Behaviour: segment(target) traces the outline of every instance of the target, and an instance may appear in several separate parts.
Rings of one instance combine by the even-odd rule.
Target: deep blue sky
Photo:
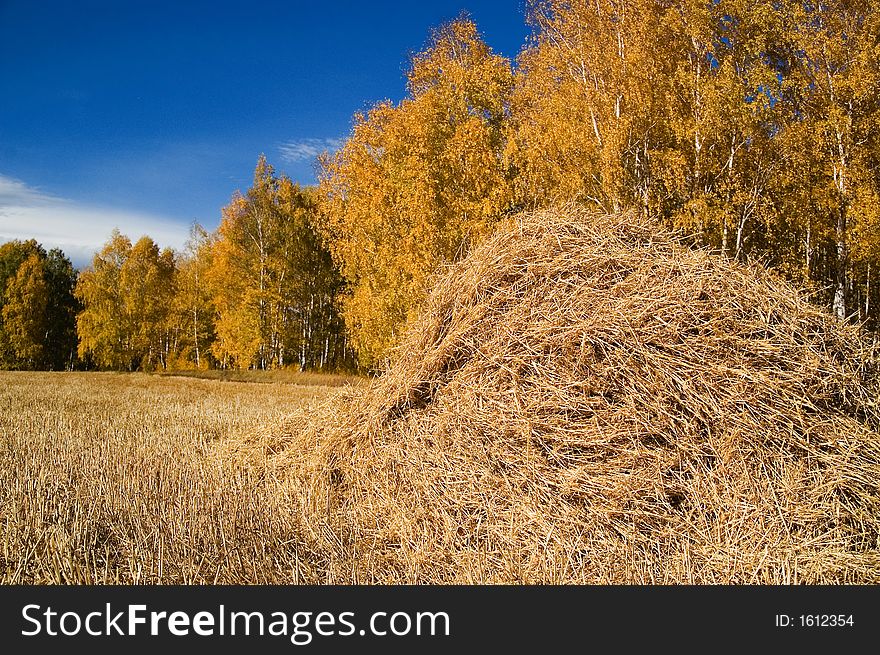
[[[423,48],[432,28],[468,10],[491,47],[512,59],[519,52],[526,35],[522,1],[455,0],[432,2],[128,2],[0,0],[0,241],[23,236],[31,226],[33,235],[46,242],[70,228],[83,237],[70,248],[87,248],[85,232],[99,233],[98,242],[105,240],[113,221],[135,238],[154,223],[157,241],[175,241],[193,219],[212,229],[235,189],[247,189],[258,154],[263,152],[277,169],[306,185],[314,181],[313,157],[296,157],[347,135],[353,113],[384,99],[400,100],[405,91],[403,74],[410,54]]]

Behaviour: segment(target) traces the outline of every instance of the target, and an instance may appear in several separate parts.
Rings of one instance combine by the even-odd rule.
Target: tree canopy
[[[60,250],[54,249],[48,252],[34,240],[24,241],[15,240],[0,245],[0,368],[63,370],[73,365],[76,349],[75,316],[78,306],[73,295],[73,287],[76,277],[71,263]]]

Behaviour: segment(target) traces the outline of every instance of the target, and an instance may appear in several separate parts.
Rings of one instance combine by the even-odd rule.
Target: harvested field
[[[0,372],[0,583],[9,584],[214,584],[284,583],[324,581],[303,559],[298,530],[302,518],[293,515],[277,483],[254,470],[217,457],[217,443],[280,417],[293,406],[307,407],[328,394],[329,387],[280,384],[250,384],[136,374]]]
[[[329,580],[368,583],[880,583],[880,422],[877,351],[859,332],[812,305],[787,284],[757,266],[745,266],[681,246],[675,237],[633,215],[600,216],[569,210],[520,217],[439,279],[419,319],[413,323],[389,370],[367,388],[340,392],[321,409],[292,416],[282,429],[264,431],[234,446],[231,452],[267,460],[275,475],[284,480],[310,550]]]

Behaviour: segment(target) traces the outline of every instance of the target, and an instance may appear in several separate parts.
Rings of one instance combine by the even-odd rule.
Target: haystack
[[[275,470],[285,472],[314,557],[321,557],[327,581],[371,583],[880,583],[880,417],[876,347],[861,333],[811,304],[791,286],[757,266],[746,266],[682,245],[675,236],[634,215],[602,216],[569,209],[522,216],[441,276],[386,372],[367,386],[345,392],[318,411],[292,418],[281,433],[272,434]]]

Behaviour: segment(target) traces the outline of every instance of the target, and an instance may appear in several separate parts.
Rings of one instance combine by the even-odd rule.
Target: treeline
[[[782,272],[843,318],[865,322],[869,329],[878,330],[880,243],[878,101],[880,97],[880,3],[873,1],[834,2],[711,0],[669,2],[656,0],[533,0],[527,7],[531,36],[514,63],[492,52],[466,17],[436,30],[426,51],[414,57],[408,73],[408,95],[400,104],[382,103],[355,117],[352,135],[339,152],[322,158],[320,192],[330,248],[350,286],[343,306],[352,338],[363,363],[378,361],[395,341],[400,327],[422,298],[431,273],[484,237],[502,216],[518,210],[574,201],[609,213],[633,207],[693,236],[694,241],[738,260],[757,259]]]
[[[522,210],[576,202],[608,213],[630,208],[657,217],[701,245],[738,260],[760,260],[793,280],[839,316],[880,332],[880,121],[880,0],[833,2],[718,0],[531,0],[526,7],[531,36],[514,62],[491,51],[467,16],[438,28],[407,70],[407,95],[400,103],[384,102],[354,116],[351,134],[339,151],[319,157],[319,183],[316,189],[300,189],[260,159],[252,188],[224,208],[221,225],[213,235],[196,228],[184,253],[161,252],[148,237],[135,244],[116,234],[76,284],[73,301],[48,271],[62,268],[53,254],[18,256],[17,266],[3,264],[2,358],[5,365],[34,366],[70,362],[70,325],[59,332],[57,348],[33,321],[43,293],[58,316],[77,314],[78,356],[94,366],[131,369],[175,366],[276,367],[294,364],[303,368],[376,367],[394,346],[439,268],[463,256],[505,217]],[[25,289],[42,275],[47,291],[31,294]],[[44,346],[30,348],[28,338],[42,333]]]
[[[336,306],[342,281],[314,227],[317,214],[313,193],[276,174],[262,156],[255,170],[253,186],[244,195],[236,194],[223,212],[221,223],[213,234],[194,224],[183,252],[161,249],[148,235],[134,242],[116,230],[86,269],[77,276],[69,261],[56,249],[47,254],[35,241],[7,243],[0,247],[0,286],[4,290],[0,326],[0,365],[6,368],[39,369],[92,368],[139,370],[210,368],[279,368],[292,365],[304,370],[345,370],[354,368],[354,354],[346,343],[344,324]]]

